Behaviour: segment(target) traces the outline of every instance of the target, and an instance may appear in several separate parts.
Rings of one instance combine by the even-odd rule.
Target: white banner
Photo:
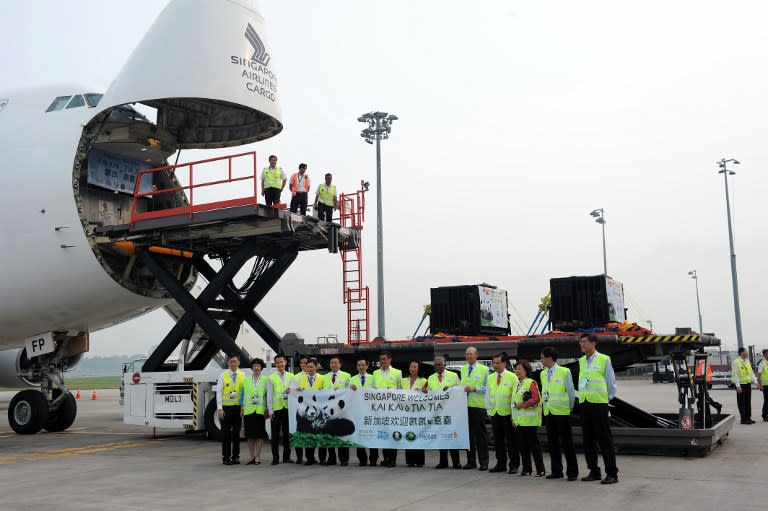
[[[509,326],[508,317],[508,304],[506,291],[482,286],[478,286],[480,308],[481,326],[489,327],[506,328]]]
[[[408,449],[469,449],[466,395],[462,388],[456,387],[444,392],[423,393],[418,391],[375,389],[307,391],[294,391],[289,394],[289,423],[292,447],[358,447]]]

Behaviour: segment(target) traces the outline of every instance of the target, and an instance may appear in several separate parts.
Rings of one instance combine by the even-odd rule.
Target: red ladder
[[[359,235],[357,243],[343,242],[340,253],[343,269],[343,301],[347,306],[347,321],[348,343],[355,343],[369,340],[369,286],[363,286],[362,273],[362,242]],[[363,227],[365,204],[365,190],[361,189],[354,193],[348,194],[341,194],[339,204],[340,213],[339,222],[342,227],[354,229],[361,231]]]

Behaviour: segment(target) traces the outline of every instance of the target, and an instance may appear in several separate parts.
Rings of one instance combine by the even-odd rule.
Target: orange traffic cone
[[[91,400],[96,400],[98,399],[97,394],[95,388],[93,391]]]
[[[80,390],[77,390],[75,398],[78,400],[81,399]]]

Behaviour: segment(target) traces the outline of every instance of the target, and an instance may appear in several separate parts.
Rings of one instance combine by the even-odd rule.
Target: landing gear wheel
[[[68,429],[73,423],[76,417],[77,411],[77,405],[74,396],[69,391],[60,404],[57,410],[53,410],[49,412],[48,418],[44,427],[48,432],[59,432]],[[54,389],[52,398],[56,399],[61,393],[61,389]]]
[[[216,398],[210,400],[205,410],[204,417],[204,421],[206,432],[206,437],[210,440],[221,441],[221,422],[217,413]]]
[[[19,434],[34,434],[39,432],[46,423],[49,413],[47,401],[45,397],[40,391],[30,389],[21,391],[14,396],[11,401],[8,410],[8,418],[9,424],[14,431]]]

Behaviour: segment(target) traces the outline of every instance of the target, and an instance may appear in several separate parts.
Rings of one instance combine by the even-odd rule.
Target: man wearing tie
[[[379,356],[380,368],[373,372],[373,387],[377,389],[397,389],[400,383],[402,376],[401,370],[391,367],[391,354],[387,351],[382,351]],[[397,449],[382,449],[383,459],[380,466],[392,467],[396,466]]]
[[[457,374],[451,371],[445,371],[446,362],[444,357],[439,356],[434,358],[433,362],[435,371],[427,380],[427,384],[429,392],[443,392],[459,384],[459,378]],[[439,462],[434,469],[444,469],[448,468],[448,454],[450,453],[453,469],[461,469],[459,449],[439,449]]]
[[[460,384],[467,394],[469,437],[470,435],[470,446],[467,463],[462,468],[471,469],[478,468],[478,462],[480,471],[488,470],[489,453],[488,448],[488,436],[485,426],[487,417],[485,396],[488,371],[488,366],[477,363],[478,353],[476,347],[470,347],[465,350],[466,364],[461,367],[461,377]]]
[[[222,435],[222,456],[224,465],[232,465],[239,464],[241,417],[241,406],[240,406],[245,379],[245,375],[239,370],[240,360],[238,354],[233,354],[228,357],[228,369],[223,372],[217,383],[216,390],[217,412],[221,421]]]
[[[314,359],[309,359],[306,364],[306,372],[296,379],[296,384],[295,389],[300,392],[306,390],[322,390],[324,383],[323,375],[317,374],[317,361]],[[303,450],[306,456],[305,465],[309,466],[315,463],[315,447],[308,447]],[[326,456],[326,448],[322,447],[318,449],[321,462],[325,460]]]
[[[548,446],[551,462],[551,473],[545,477],[549,479],[560,479],[564,477],[561,453],[566,457],[566,474],[569,481],[575,481],[578,476],[578,465],[572,437],[570,422],[570,415],[575,399],[575,392],[572,375],[570,369],[557,365],[557,351],[552,347],[546,347],[541,350],[540,360],[544,367],[540,374],[543,405],[543,416],[548,438]]]
[[[272,466],[280,463],[279,448],[281,434],[283,442],[283,463],[291,463],[289,437],[289,420],[286,396],[294,377],[291,373],[286,371],[287,358],[282,353],[275,357],[276,371],[267,376],[267,410],[271,423],[271,434]]]
[[[495,444],[496,465],[488,471],[493,473],[504,472],[511,474],[517,473],[520,463],[520,455],[514,437],[514,430],[511,416],[513,395],[519,380],[513,372],[506,370],[507,359],[505,354],[499,354],[492,358],[494,371],[488,378],[488,382],[486,394],[486,407],[491,418]]]
[[[350,388],[356,391],[359,389],[372,388],[373,380],[372,376],[367,373],[369,366],[368,361],[364,359],[361,359],[356,362],[356,366],[358,373],[351,377],[350,382]],[[370,456],[366,455],[366,451],[365,448],[357,448],[357,455],[360,466],[365,466],[370,462],[370,466],[375,466],[378,459],[378,449],[369,449]]]
[[[341,362],[339,357],[332,357],[329,362],[331,372],[325,375],[323,381],[323,390],[336,390],[345,389],[350,387],[350,374],[341,370]],[[349,447],[338,447],[338,453],[339,461],[341,466],[347,466],[349,459]],[[336,465],[336,449],[331,446],[328,450],[327,463],[320,462],[329,466]]]

